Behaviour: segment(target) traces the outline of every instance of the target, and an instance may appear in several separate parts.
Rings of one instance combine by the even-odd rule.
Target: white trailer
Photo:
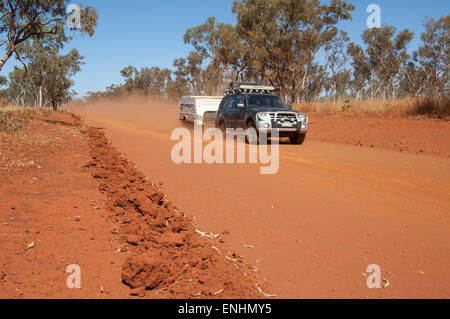
[[[180,99],[179,104],[179,112],[180,120],[184,122],[195,122],[199,125],[215,125],[215,120],[219,106],[224,96],[185,96]]]

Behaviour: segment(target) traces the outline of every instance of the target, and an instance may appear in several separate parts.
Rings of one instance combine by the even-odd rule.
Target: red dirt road
[[[89,123],[106,128],[106,133],[114,145],[139,167],[151,180],[164,182],[162,189],[175,204],[183,208],[187,215],[195,216],[197,224],[214,233],[229,233],[225,241],[248,262],[256,264],[273,288],[273,292],[280,298],[450,298],[450,213],[450,161],[447,156],[428,155],[312,140],[308,138],[303,146],[280,144],[280,170],[275,175],[260,175],[260,164],[173,164],[170,155],[175,141],[170,140],[171,130],[178,126],[176,108],[115,107],[111,104],[94,108],[70,109],[87,117]],[[371,264],[378,264],[389,285],[381,289],[368,289],[366,285],[366,267]]]

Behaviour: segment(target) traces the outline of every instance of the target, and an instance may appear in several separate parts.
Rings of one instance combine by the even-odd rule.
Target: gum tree
[[[420,83],[417,87],[417,91],[420,92],[425,89],[427,94],[431,96],[437,97],[448,94],[449,87],[450,45],[450,14],[437,20],[432,18],[427,19],[424,25],[426,30],[421,34],[422,46],[413,54],[414,60],[417,64],[419,68],[415,77],[421,79]],[[407,79],[409,83],[413,83],[414,75]]]
[[[15,54],[17,59],[21,62],[21,57],[18,51],[23,43],[31,39],[39,41],[43,40],[50,41],[61,47],[72,38],[67,35],[65,29],[66,25],[66,21],[70,14],[66,10],[71,0],[0,0],[0,46],[5,52],[0,61],[0,71],[6,62]],[[97,9],[87,6],[81,8],[81,32],[90,36],[94,35],[94,29],[97,23],[98,16]]]
[[[322,4],[317,0],[244,0],[240,1],[234,0],[233,11],[237,17],[237,22],[238,33],[243,41],[249,45],[254,53],[254,60],[266,66],[264,77],[268,78],[270,82],[280,87],[286,98],[293,102],[300,102],[310,95],[308,91],[313,78],[320,73],[315,65],[315,59],[319,50],[336,37],[338,33],[336,26],[341,21],[351,19],[350,11],[354,10],[354,6],[345,1],[337,0],[332,0],[328,3]]]
[[[383,97],[391,96],[392,98],[396,98],[396,90],[398,86],[398,80],[402,70],[402,66],[408,61],[410,57],[407,52],[407,47],[413,37],[413,33],[406,29],[401,31],[396,34],[396,28],[385,24],[382,28],[376,28],[368,29],[364,32],[362,37],[364,42],[367,46],[366,51],[368,61],[373,71],[372,80],[376,77],[376,81],[372,81],[372,98],[378,95],[382,92]]]
[[[76,49],[72,49],[67,55],[59,55],[59,47],[56,45],[48,45],[44,46],[36,41],[31,42],[29,41],[22,45],[20,50],[24,60],[28,62],[26,68],[20,68],[16,66],[9,76],[10,78],[7,94],[9,100],[22,105],[29,105],[34,104],[37,106],[50,105],[56,110],[61,103],[70,99],[72,95],[70,88],[73,84],[71,77],[80,70],[83,58]]]
[[[348,61],[348,56],[346,50],[346,46],[349,40],[347,33],[342,30],[337,36],[325,45],[325,50],[327,65],[329,71],[328,82],[328,86],[330,87],[333,97],[333,101],[336,102],[336,97],[342,95],[346,90],[346,88],[349,82],[349,78],[350,72],[344,68]]]

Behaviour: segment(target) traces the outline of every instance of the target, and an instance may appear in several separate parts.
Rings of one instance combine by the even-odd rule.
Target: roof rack
[[[228,89],[225,89],[225,94],[229,95],[241,93],[271,93],[277,91],[279,91],[280,87],[268,86],[262,86],[255,82],[231,82]]]

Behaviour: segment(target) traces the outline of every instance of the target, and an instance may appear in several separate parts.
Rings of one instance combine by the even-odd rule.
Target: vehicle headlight
[[[270,114],[268,113],[262,112],[260,112],[256,114],[256,117],[258,121],[261,121],[266,122],[271,120]]]
[[[307,121],[307,117],[303,114],[301,113],[297,113],[297,118],[298,122],[300,122]]]

